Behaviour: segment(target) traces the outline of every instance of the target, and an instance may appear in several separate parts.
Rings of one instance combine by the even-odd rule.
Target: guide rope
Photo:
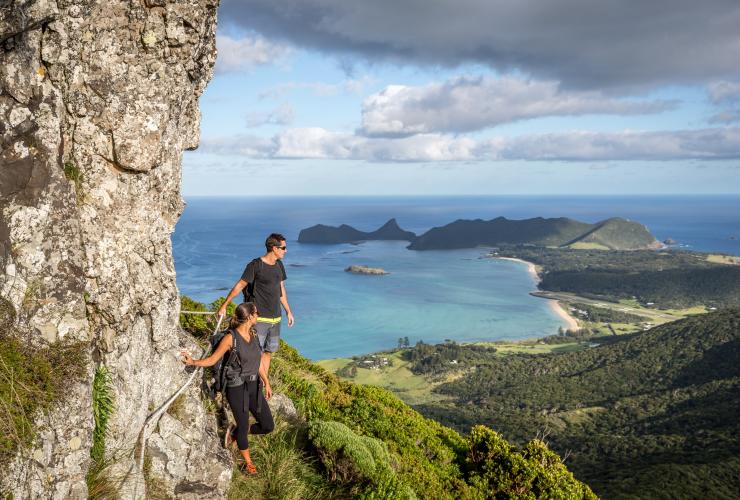
[[[139,454],[137,466],[138,478],[143,479],[144,462],[146,445],[149,435],[154,427],[158,423],[161,416],[171,405],[190,385],[201,371],[202,367],[196,367],[191,374],[187,381],[158,408],[151,413],[146,419],[142,427],[139,440]],[[181,314],[201,314],[212,315],[216,312],[189,311],[181,311]],[[213,333],[218,332],[224,316],[220,314]],[[207,357],[211,354],[210,344],[201,359]],[[139,482],[137,480],[133,497],[138,499],[137,492]],[[141,480],[144,484],[144,497],[146,497],[146,482]]]

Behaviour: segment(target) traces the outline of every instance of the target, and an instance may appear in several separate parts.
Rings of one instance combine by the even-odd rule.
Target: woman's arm
[[[259,370],[259,375],[261,379],[262,383],[265,388],[265,397],[268,401],[272,395],[272,391],[271,387],[266,370],[266,365],[261,363]]]
[[[191,357],[189,353],[185,351],[181,351],[181,355],[183,356],[183,361],[186,365],[190,365],[202,367],[209,367],[214,365],[231,347],[233,339],[231,333],[224,336],[217,347],[216,351],[212,353],[209,357],[203,359],[195,360]]]

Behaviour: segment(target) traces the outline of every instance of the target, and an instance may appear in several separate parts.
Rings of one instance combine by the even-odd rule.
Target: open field
[[[378,386],[392,391],[407,404],[412,405],[429,403],[449,399],[447,395],[438,394],[431,392],[435,387],[443,383],[451,381],[463,375],[463,373],[456,373],[445,378],[432,380],[420,375],[413,374],[408,367],[410,363],[402,358],[402,351],[396,351],[391,353],[384,353],[389,359],[391,365],[376,369],[358,368],[356,377],[347,379],[359,384],[372,385]],[[330,371],[335,372],[348,364],[353,360],[344,358],[319,361],[317,364]]]
[[[740,265],[740,257],[721,254],[709,254],[706,260],[713,263],[725,264],[734,265]]]

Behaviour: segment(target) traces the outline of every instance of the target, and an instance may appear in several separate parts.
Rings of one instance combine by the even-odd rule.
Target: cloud
[[[218,19],[225,25],[256,31],[271,39],[284,41],[299,47],[314,49],[343,58],[359,56],[367,60],[455,67],[464,63],[479,63],[503,71],[517,69],[540,78],[562,81],[570,87],[611,88],[698,82],[737,78],[740,54],[740,3],[735,0],[652,0],[648,2],[633,0],[550,0],[546,1],[464,0],[453,2],[430,2],[426,0],[377,0],[370,2],[349,0],[222,0]]]
[[[220,74],[231,72],[249,71],[257,66],[271,64],[286,57],[291,51],[287,46],[271,42],[260,36],[254,35],[238,39],[222,34],[218,34],[216,40],[218,53],[215,71]]]
[[[713,160],[740,159],[740,128],[716,128],[714,129],[650,132],[640,132],[630,131],[610,133],[584,132],[575,132],[547,134],[520,137],[512,139],[493,139],[480,144],[479,152],[493,159],[508,160],[581,161],[684,160],[690,159]]]
[[[740,82],[721,81],[719,82],[714,82],[708,86],[708,92],[711,102],[716,105],[731,103],[740,103]]]
[[[283,104],[270,112],[248,112],[246,118],[246,124],[248,128],[253,128],[265,125],[280,125],[284,126],[292,123],[295,116],[295,112],[292,106],[288,104]]]
[[[269,89],[259,94],[259,99],[270,98],[278,98],[293,90],[306,90],[319,97],[330,97],[342,94],[360,94],[367,85],[371,84],[374,80],[370,76],[357,79],[349,79],[336,83],[314,82],[289,82],[273,86]]]
[[[524,80],[515,78],[500,78],[461,76],[444,82],[415,87],[396,85],[389,86],[379,93],[368,97],[363,104],[361,133],[370,136],[400,136],[424,133],[441,132],[454,133],[469,132],[515,121],[539,117],[593,114],[641,114],[658,112],[675,107],[675,103],[668,101],[632,101],[610,98],[599,92],[562,90],[557,82]]]
[[[740,159],[740,128],[726,128],[654,132],[640,132],[630,131],[607,133],[585,132],[570,132],[524,136],[512,138],[499,137],[482,141],[442,134],[420,134],[403,138],[366,137],[348,133],[339,133],[320,128],[296,128],[286,130],[269,139],[246,136],[240,136],[219,140],[202,139],[199,151],[218,154],[235,154],[256,158],[361,160],[379,162],[501,161],[506,160],[569,161],[685,160],[690,159],[713,160]]]

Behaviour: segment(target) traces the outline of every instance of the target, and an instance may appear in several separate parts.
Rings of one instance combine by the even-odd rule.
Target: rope
[[[140,436],[139,446],[140,454],[138,462],[138,473],[140,478],[143,478],[143,473],[145,452],[146,442],[148,438],[147,429],[152,423],[157,424],[161,416],[171,405],[177,397],[181,395],[184,391],[193,381],[200,372],[202,367],[196,367],[186,382],[158,408],[147,417],[143,425]],[[224,316],[220,316],[213,333],[218,332]],[[181,311],[181,313],[192,314],[216,314],[211,312],[201,312]],[[133,497],[137,499],[137,491],[139,482],[137,480]],[[210,356],[210,345],[209,348],[201,359]],[[144,495],[146,498],[146,485],[144,481],[145,492]]]

